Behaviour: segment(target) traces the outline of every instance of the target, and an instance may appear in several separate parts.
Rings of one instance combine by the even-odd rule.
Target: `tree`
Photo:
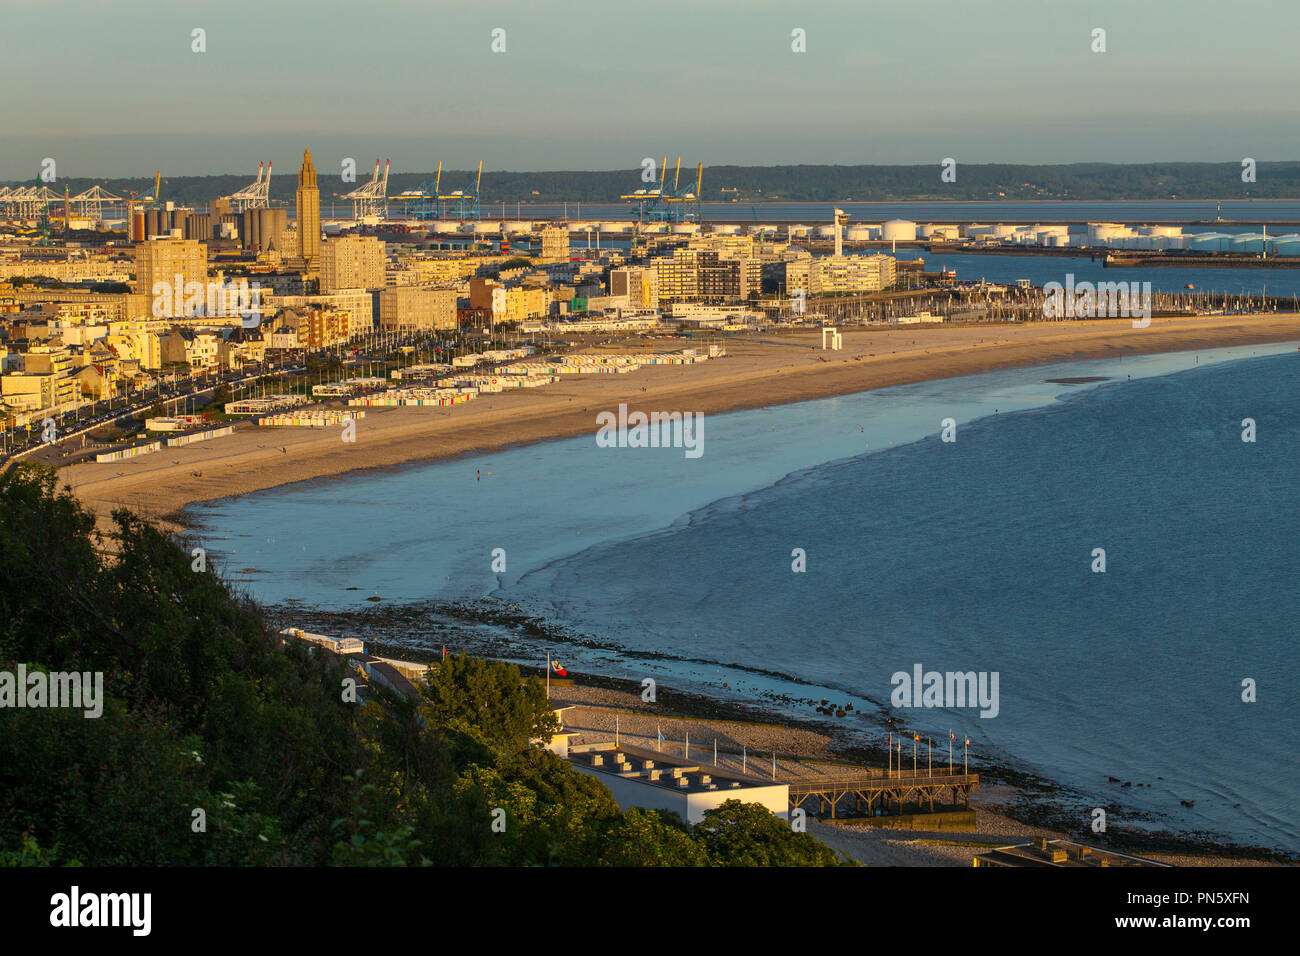
[[[778,818],[761,805],[730,800],[706,812],[702,821],[693,828],[693,835],[703,846],[713,866],[833,866],[854,864],[842,860],[829,848],[806,833],[795,833],[788,823]]]
[[[433,668],[423,693],[426,700],[428,717],[439,725],[459,726],[470,729],[490,745],[505,752],[519,751],[535,739],[549,740],[560,728],[540,680],[533,677],[524,682],[517,666],[472,658],[464,653],[444,660]]]

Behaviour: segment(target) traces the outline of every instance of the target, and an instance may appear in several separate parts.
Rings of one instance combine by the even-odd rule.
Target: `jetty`
[[[948,803],[939,802],[940,811],[960,805],[968,810],[970,795],[979,786],[979,775],[971,773],[948,773],[867,771],[853,774],[798,777],[787,777],[791,810],[801,808],[815,816],[836,819],[841,812],[853,817],[871,817],[891,813],[902,815],[906,806],[928,805],[929,812],[935,812],[937,800],[948,794],[952,797]]]

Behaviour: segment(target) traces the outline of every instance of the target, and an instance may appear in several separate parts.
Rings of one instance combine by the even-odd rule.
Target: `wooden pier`
[[[816,800],[817,811],[812,815],[836,819],[838,811],[845,810],[852,816],[873,816],[890,812],[901,814],[909,802],[918,806],[927,803],[931,812],[935,810],[936,800],[949,790],[951,794],[951,803],[939,807],[961,805],[969,809],[970,794],[979,784],[978,773],[863,773],[851,775],[788,778],[790,807],[811,812],[807,805]]]

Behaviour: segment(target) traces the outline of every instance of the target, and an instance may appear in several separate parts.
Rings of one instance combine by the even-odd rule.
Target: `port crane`
[[[480,220],[480,194],[481,180],[483,161],[480,159],[474,188],[472,194],[465,190],[456,190],[448,194],[437,196],[443,213],[454,207],[455,211],[454,218],[461,221],[472,220],[476,221]]]

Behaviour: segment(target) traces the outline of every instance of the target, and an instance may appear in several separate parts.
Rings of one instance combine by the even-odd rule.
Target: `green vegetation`
[[[619,810],[606,787],[529,742],[555,729],[555,718],[537,678],[523,679],[515,666],[461,656],[439,664],[416,701],[376,690],[365,704],[347,701],[351,669],[338,656],[278,641],[253,603],[234,594],[210,569],[196,570],[193,556],[151,524],[119,510],[111,536],[97,533],[94,519],[67,491],[57,492],[52,470],[24,466],[0,475],[0,667],[104,673],[103,715],[92,720],[73,709],[0,709],[0,865],[836,865],[835,853],[759,808],[730,801],[694,828],[659,813]],[[206,827],[196,832],[196,810],[203,810]]]

